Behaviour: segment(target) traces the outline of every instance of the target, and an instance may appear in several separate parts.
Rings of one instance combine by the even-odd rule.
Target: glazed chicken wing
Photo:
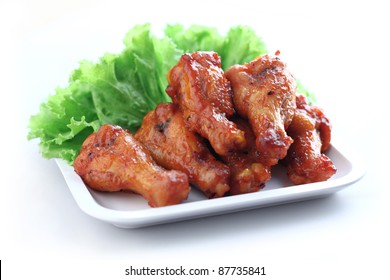
[[[330,121],[326,116],[321,108],[317,106],[309,104],[307,98],[301,94],[296,94],[296,100],[297,112],[301,112],[306,114],[310,117],[315,121],[315,127],[319,134],[321,141],[321,151],[324,152],[329,148],[331,140],[331,129],[332,129]]]
[[[123,190],[132,191],[142,195],[148,202],[150,206],[155,207],[177,204],[186,199],[189,193],[190,188],[187,175],[179,171],[168,171],[157,165],[152,158],[149,152],[128,132],[117,126],[107,125],[103,125],[98,132],[91,134],[85,141],[78,156],[74,162],[74,169],[88,186],[96,190],[111,192]]]
[[[221,197],[229,190],[229,179],[230,177],[229,168],[221,162],[217,161],[208,149],[206,145],[201,137],[189,130],[184,120],[182,112],[175,104],[169,103],[162,103],[157,106],[155,110],[148,113],[145,117],[140,128],[135,134],[135,138],[146,146],[150,151],[155,161],[160,165],[168,169],[172,169],[179,170],[187,174],[191,183],[197,186],[208,198]]]
[[[224,161],[229,167],[231,172],[230,189],[230,194],[234,195],[253,192],[256,192],[265,187],[265,182],[271,178],[271,168],[261,163],[260,155],[255,146],[256,139],[248,121],[236,116],[231,119],[237,124],[237,125],[240,130],[244,131],[247,143],[245,150],[235,152],[230,155],[222,157]]]
[[[302,95],[297,95],[296,101],[297,105],[297,110],[290,126],[287,131],[294,141],[289,150],[285,161],[287,164],[287,173],[289,178],[296,184],[302,184],[328,180],[337,171],[331,160],[321,152],[327,150],[330,144],[331,130],[330,122],[321,109],[315,106],[310,106],[307,101],[306,97]]]
[[[244,147],[245,143],[244,133],[238,129],[235,124],[228,119],[234,112],[230,83],[226,78],[221,67],[221,62],[219,56],[214,52],[196,52],[192,54],[184,54],[176,66],[171,69],[168,74],[168,79],[169,85],[166,91],[173,101],[182,108],[186,122],[193,131],[208,139],[211,145],[218,155],[227,155],[231,152]]]
[[[277,57],[266,55],[262,55],[251,62],[243,65],[235,65],[226,71],[226,77],[230,80],[233,91],[233,97],[235,108],[240,116],[249,120],[256,137],[256,148],[260,152],[261,162],[266,165],[275,165],[278,161],[286,156],[289,147],[293,141],[286,133],[286,129],[292,121],[296,105],[295,98],[296,83],[294,78],[288,71],[285,64]]]

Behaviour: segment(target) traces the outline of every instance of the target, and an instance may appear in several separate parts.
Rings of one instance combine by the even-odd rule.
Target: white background
[[[389,256],[389,220],[388,145],[389,111],[388,107],[389,83],[389,14],[384,1],[290,1],[157,1],[43,1],[2,1],[0,5],[1,44],[0,48],[1,146],[0,216],[0,255],[4,279],[83,279],[131,279],[124,275],[124,269],[130,266],[176,267],[180,265],[216,269],[220,265],[265,266],[267,274],[264,279],[386,279]],[[124,35],[134,24],[151,22],[157,33],[167,23],[199,24],[217,26],[223,33],[230,25],[246,24],[256,29],[257,33],[264,38],[271,51],[280,50],[283,58],[298,77],[317,94],[319,105],[325,109],[333,123],[334,139],[354,150],[366,162],[367,174],[359,182],[329,198],[135,230],[124,230],[94,219],[83,213],[75,203],[54,161],[41,159],[37,142],[26,140],[28,119],[30,115],[37,113],[40,103],[59,86],[65,86],[70,72],[83,59],[95,60],[106,52],[120,52]]]

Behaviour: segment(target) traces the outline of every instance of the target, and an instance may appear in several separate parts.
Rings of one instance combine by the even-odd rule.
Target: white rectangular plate
[[[83,211],[93,217],[123,228],[135,228],[221,214],[304,200],[326,196],[336,192],[354,183],[364,175],[365,169],[361,161],[352,154],[342,153],[332,145],[326,154],[331,158],[337,169],[337,173],[328,181],[301,185],[293,185],[288,179],[284,167],[278,166],[272,169],[272,178],[261,192],[226,197],[215,199],[207,199],[199,192],[193,188],[187,200],[178,205],[155,208],[151,208],[141,196],[131,193],[122,192],[112,193],[97,192],[86,187],[82,180],[66,162],[58,159],[56,161],[76,202]]]

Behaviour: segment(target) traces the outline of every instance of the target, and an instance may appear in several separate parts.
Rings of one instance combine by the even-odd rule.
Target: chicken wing
[[[168,79],[169,85],[166,91],[175,104],[179,105],[183,110],[185,121],[193,131],[208,139],[211,145],[218,155],[227,155],[231,152],[245,147],[245,140],[244,133],[238,129],[235,124],[227,119],[234,113],[230,83],[226,78],[221,67],[221,62],[219,56],[214,52],[196,52],[192,54],[184,54],[176,65],[168,72]]]
[[[249,120],[256,137],[256,148],[260,152],[261,162],[266,165],[275,165],[278,161],[286,156],[289,147],[293,141],[287,134],[285,130],[291,122],[293,117],[296,105],[295,100],[296,83],[294,78],[288,71],[285,64],[277,57],[266,55],[262,55],[251,62],[243,65],[235,65],[226,71],[226,77],[230,80],[233,91],[233,99],[235,108],[240,116]]]
[[[157,207],[176,204],[186,199],[189,193],[190,188],[187,175],[179,171],[168,171],[157,165],[152,158],[149,152],[128,132],[117,126],[107,125],[103,125],[98,132],[92,134],[87,138],[83,144],[79,154],[74,162],[74,169],[88,186],[96,190],[111,192],[123,190],[128,190],[142,195],[148,202],[150,206]]]
[[[265,165],[260,162],[260,155],[256,148],[255,143],[256,139],[248,121],[236,116],[231,119],[237,124],[237,125],[240,130],[244,131],[247,143],[245,150],[235,152],[230,155],[222,157],[223,161],[229,166],[231,172],[230,189],[230,194],[234,195],[253,192],[256,192],[265,187],[265,182],[271,178],[271,167]]]
[[[177,105],[170,103],[162,103],[157,106],[155,110],[148,113],[145,117],[140,128],[135,134],[135,138],[146,146],[150,151],[155,161],[160,165],[168,169],[172,169],[179,170],[187,174],[191,183],[195,185],[209,198],[222,197],[229,189],[229,181],[230,175],[229,168],[221,162],[217,161],[211,153],[201,137],[189,130],[186,124],[182,113]]]
[[[297,95],[296,99],[297,109],[291,124],[286,132],[295,140],[289,150],[285,160],[287,164],[287,173],[292,182],[296,184],[302,184],[328,180],[337,171],[332,162],[326,155],[322,154],[330,145],[331,131],[331,126],[329,121],[321,109],[315,106],[310,106],[307,101],[306,97],[302,95]]]
[[[327,150],[330,146],[331,138],[331,131],[332,127],[330,121],[324,113],[324,111],[319,107],[314,105],[310,105],[306,97],[301,94],[296,94],[296,105],[298,110],[305,113],[309,116],[314,119],[315,123],[315,128],[319,133],[321,140],[322,145],[321,146],[321,151],[323,152]]]

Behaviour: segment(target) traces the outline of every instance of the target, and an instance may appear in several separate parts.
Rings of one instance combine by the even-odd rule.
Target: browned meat
[[[168,72],[168,79],[169,85],[166,91],[172,99],[174,103],[180,106],[183,111],[185,120],[190,129],[207,139],[218,155],[227,155],[233,151],[243,148],[245,145],[244,133],[238,129],[235,124],[227,119],[234,113],[230,83],[226,78],[221,67],[221,62],[219,56],[213,52],[196,52],[192,54],[184,54],[176,65]]]
[[[294,78],[286,68],[286,65],[277,57],[266,55],[262,55],[251,62],[243,65],[235,65],[226,71],[226,77],[230,80],[233,91],[233,98],[235,108],[241,117],[248,119],[256,137],[256,146],[261,158],[261,162],[268,166],[275,165],[278,161],[286,156],[288,149],[293,141],[287,134],[286,131],[292,120],[296,108],[295,97],[296,83]]]
[[[148,113],[143,120],[141,128],[135,133],[135,138],[145,145],[150,151],[153,157],[158,164],[168,169],[172,169],[179,170],[187,174],[191,183],[197,186],[208,198],[221,197],[229,190],[229,181],[230,175],[229,168],[224,164],[216,160],[207,147],[203,139],[199,136],[188,129],[184,120],[181,110],[175,105],[171,103],[163,103],[158,105],[156,109]]]
[[[230,190],[230,194],[236,195],[245,193],[256,192],[265,187],[265,182],[269,180],[271,177],[270,167],[265,165],[260,162],[260,155],[256,148],[256,139],[248,122],[248,121],[236,116],[232,120],[236,123],[239,129],[245,132],[245,134],[247,145],[244,150],[235,152],[230,155],[222,157],[224,161],[230,168],[231,173]]]
[[[186,199],[189,193],[190,188],[187,175],[179,171],[168,171],[157,165],[150,155],[149,151],[142,146],[130,133],[117,126],[107,125],[103,125],[98,132],[91,134],[85,141],[78,156],[74,162],[74,169],[81,177],[86,185],[96,190],[111,192],[123,190],[132,191],[142,195],[148,202],[150,206],[155,207],[177,204]]]
[[[289,150],[285,161],[287,164],[287,173],[290,179],[296,184],[302,184],[328,180],[335,173],[336,169],[331,160],[323,153],[330,145],[331,127],[330,122],[319,107],[309,105],[306,99],[303,95],[297,95],[297,109],[292,122],[287,131],[294,141]]]

